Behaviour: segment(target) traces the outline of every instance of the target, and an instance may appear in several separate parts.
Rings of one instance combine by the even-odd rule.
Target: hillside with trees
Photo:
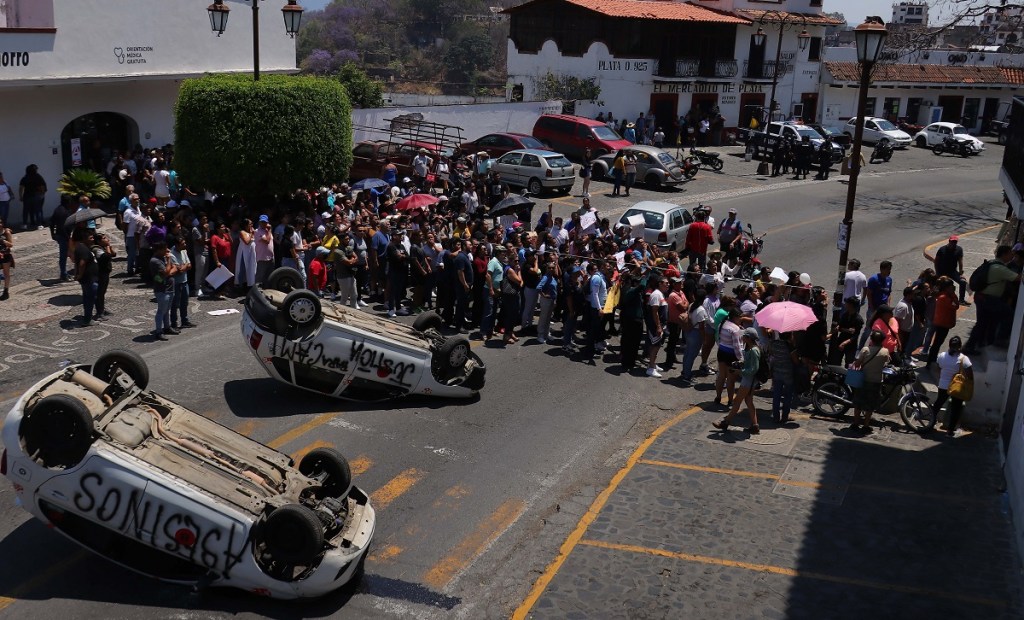
[[[335,0],[322,11],[309,11],[298,36],[297,48],[299,65],[304,73],[336,77],[348,64],[350,80],[354,69],[362,70],[368,76],[384,83],[382,87],[387,91],[431,94],[504,95],[506,79],[505,66],[508,29],[507,17],[496,12],[517,3],[513,0]],[[369,107],[350,91],[355,107]]]

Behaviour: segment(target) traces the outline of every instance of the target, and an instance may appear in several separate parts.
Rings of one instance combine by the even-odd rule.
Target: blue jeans
[[[129,275],[133,275],[135,272],[136,261],[138,252],[137,251],[137,243],[134,236],[126,236],[125,241],[127,264],[126,268]]]
[[[93,313],[98,287],[98,283],[94,280],[87,280],[83,278],[80,282],[82,293],[82,297],[84,312],[84,321],[91,321],[93,317]]]
[[[623,181],[623,172],[617,168],[613,170],[613,189],[612,193],[617,195],[620,191],[621,186]]]
[[[157,302],[157,310],[155,318],[155,329],[154,333],[159,334],[170,327],[170,311],[174,296],[174,292],[157,292],[155,295]]]
[[[189,286],[187,282],[175,283],[175,288],[172,303],[170,309],[170,323],[173,328],[188,323],[188,316]],[[180,324],[179,321],[179,314],[180,316]]]
[[[794,394],[795,382],[791,379],[784,379],[773,377],[772,382],[772,393],[773,397],[772,414],[773,418],[778,418],[782,420],[788,419],[791,409]]]
[[[60,278],[63,279],[68,276],[67,263],[69,248],[69,240],[67,237],[59,236],[56,239],[59,251],[59,266]]]
[[[482,296],[482,311],[480,332],[483,337],[487,337],[493,335],[496,320],[494,298],[487,289]]]
[[[699,356],[702,348],[703,340],[703,328],[695,327],[686,332],[684,338],[685,347],[682,366],[682,377],[688,380],[692,378],[692,367],[695,361]]]

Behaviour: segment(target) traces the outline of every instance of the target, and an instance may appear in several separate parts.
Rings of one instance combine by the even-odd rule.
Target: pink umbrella
[[[784,333],[803,330],[816,322],[817,318],[810,307],[794,302],[782,301],[769,304],[763,309],[755,314],[758,325],[780,333]]]
[[[435,204],[440,200],[436,197],[426,193],[417,193],[406,197],[397,203],[395,207],[397,211],[405,211],[417,208],[420,208]]]

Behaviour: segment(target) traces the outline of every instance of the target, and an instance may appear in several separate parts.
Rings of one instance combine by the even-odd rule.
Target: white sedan
[[[911,136],[886,119],[874,117],[866,117],[863,134],[863,143],[874,144],[884,139],[889,141],[896,148],[905,148],[910,146],[912,142]],[[843,129],[843,133],[852,137],[855,133],[856,127],[856,117],[848,120]]]
[[[295,468],[291,458],[186,409],[146,389],[149,373],[143,360],[131,351],[109,350],[92,365],[72,365],[37,382],[15,403],[2,428],[3,449],[0,471],[11,480],[19,504],[37,519],[93,552],[134,571],[166,581],[195,586],[225,586],[279,599],[322,596],[359,577],[375,528],[375,513],[365,492],[352,485],[350,465],[337,451],[327,448],[312,450]]]
[[[961,141],[966,141],[973,146],[973,154],[979,154],[985,150],[985,142],[969,134],[967,129],[961,125],[949,122],[937,122],[929,125],[914,136],[914,143],[920,148],[929,148],[941,143],[947,138],[951,138]]]

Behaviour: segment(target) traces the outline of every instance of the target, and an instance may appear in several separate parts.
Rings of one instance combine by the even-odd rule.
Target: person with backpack
[[[987,260],[970,275],[969,284],[975,294],[974,298],[977,311],[976,323],[963,349],[966,355],[976,355],[980,348],[994,343],[1000,322],[1012,319],[1013,305],[1004,298],[1007,283],[1020,282],[1022,276],[1007,265],[1013,258],[1012,248],[1008,245],[1001,245],[996,248],[995,259]]]
[[[730,421],[738,412],[741,404],[746,404],[750,418],[750,426],[745,429],[751,435],[759,434],[759,426],[756,408],[753,402],[753,396],[762,355],[758,345],[759,337],[756,328],[746,328],[742,333],[741,339],[743,347],[743,354],[742,359],[732,363],[733,368],[740,371],[740,382],[736,397],[728,414],[719,422],[712,424],[715,428],[721,431],[728,431]]]

